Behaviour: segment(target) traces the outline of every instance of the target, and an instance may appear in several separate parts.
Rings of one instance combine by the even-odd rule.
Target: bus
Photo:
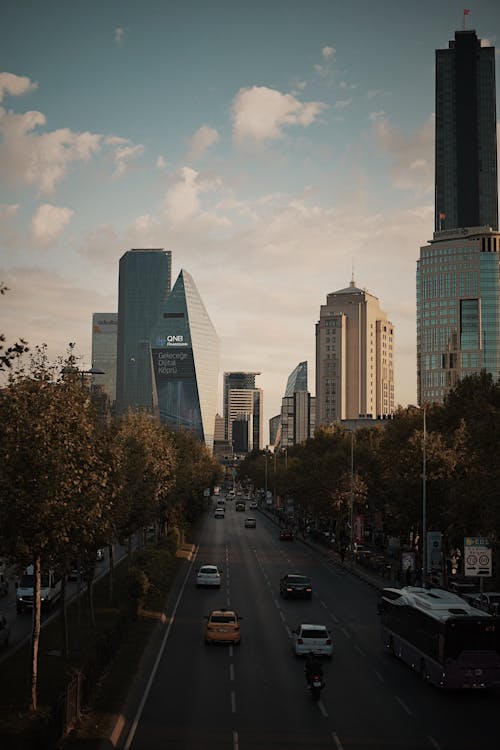
[[[381,619],[381,638],[386,649],[401,659],[419,673],[425,681],[444,689],[491,688],[500,687],[500,617],[483,612],[469,605],[464,599],[449,591],[416,587],[406,587],[399,589],[383,588],[378,609]]]

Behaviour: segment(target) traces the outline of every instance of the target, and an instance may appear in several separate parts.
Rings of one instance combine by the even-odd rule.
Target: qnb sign
[[[174,346],[178,347],[179,346],[183,347],[184,346],[188,346],[188,343],[184,341],[184,335],[167,335],[166,338],[166,346]]]

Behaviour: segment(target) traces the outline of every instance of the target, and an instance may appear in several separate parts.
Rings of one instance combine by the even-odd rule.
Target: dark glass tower
[[[171,252],[160,249],[134,249],[127,252],[121,257],[119,267],[119,288],[118,313],[116,398],[118,414],[131,409],[143,409],[149,412],[153,411],[153,399],[150,340],[153,328],[164,309],[171,286]]]
[[[183,269],[179,275],[152,332],[151,347],[153,365],[155,410],[159,413],[160,419],[174,431],[189,430],[213,449],[219,369],[219,343],[218,338],[192,277]]]
[[[491,47],[482,47],[475,31],[456,31],[454,41],[450,41],[448,49],[436,50],[435,199],[435,231],[447,230],[465,227],[489,226],[498,231],[498,201],[495,70],[495,49]]]

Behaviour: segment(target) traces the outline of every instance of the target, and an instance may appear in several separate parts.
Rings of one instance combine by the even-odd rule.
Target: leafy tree
[[[4,334],[0,334],[0,372],[7,370],[12,366],[13,361],[17,359],[28,351],[27,342],[21,339],[13,345],[7,348],[4,346],[6,338]],[[4,284],[0,282],[0,295],[3,295],[9,290]]]

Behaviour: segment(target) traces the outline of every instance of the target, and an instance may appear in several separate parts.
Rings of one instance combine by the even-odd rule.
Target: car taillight
[[[292,590],[292,588],[291,587],[287,587],[287,592],[291,592]]]
[[[311,587],[307,587],[306,591],[308,592],[312,592],[312,588]]]
[[[299,644],[303,644],[303,640],[302,638],[298,638],[297,643]]]

